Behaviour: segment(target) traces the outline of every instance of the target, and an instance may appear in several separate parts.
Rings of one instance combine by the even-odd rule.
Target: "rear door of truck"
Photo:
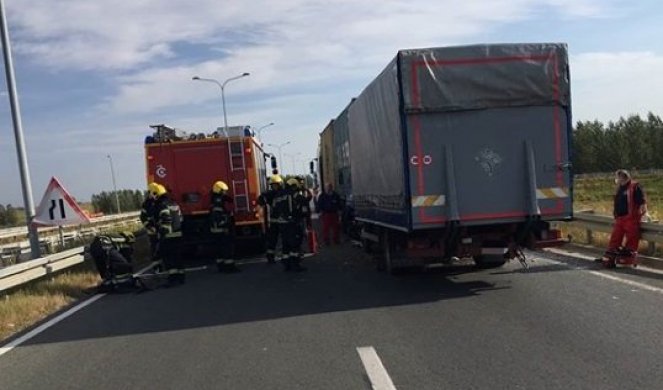
[[[413,229],[423,229],[443,226],[450,221],[457,221],[462,225],[482,225],[520,221],[530,216],[539,216],[545,220],[561,220],[572,216],[572,181],[569,150],[571,129],[568,69],[565,45],[499,45],[410,51],[401,53],[400,61],[408,147],[410,196]]]

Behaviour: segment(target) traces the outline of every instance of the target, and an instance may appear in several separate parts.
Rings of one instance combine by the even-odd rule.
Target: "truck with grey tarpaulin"
[[[551,228],[551,222],[571,219],[573,187],[570,159],[572,130],[567,45],[555,43],[501,44],[402,50],[344,111],[348,135],[342,147],[349,150],[350,182],[345,191],[361,226],[361,236],[364,247],[378,255],[380,265],[391,272],[403,267],[450,263],[469,257],[480,267],[497,267],[514,258],[521,258],[523,250],[558,245],[563,242],[559,231]]]

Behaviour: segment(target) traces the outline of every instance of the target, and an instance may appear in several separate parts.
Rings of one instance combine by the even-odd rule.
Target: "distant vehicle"
[[[257,199],[260,193],[266,189],[266,155],[260,145],[245,127],[230,127],[227,136],[218,131],[212,134],[179,134],[174,128],[162,124],[150,126],[155,132],[145,140],[145,150],[147,173],[147,182],[156,182],[165,186],[171,198],[180,205],[184,217],[183,224],[183,235],[186,243],[203,243],[207,236],[210,196],[213,183],[222,179],[229,187],[229,194],[234,202],[234,217],[238,239],[261,239],[263,232],[263,223],[257,208]]]
[[[362,224],[361,237],[365,247],[380,254],[381,266],[392,272],[399,268],[471,257],[480,267],[496,267],[522,254],[521,249],[563,244],[560,232],[551,228],[549,222],[572,219],[572,175],[570,171],[571,113],[567,48],[565,44],[535,44],[482,45],[400,51],[383,72],[321,132],[318,161],[321,183],[331,182],[345,200],[351,195],[356,220]]]

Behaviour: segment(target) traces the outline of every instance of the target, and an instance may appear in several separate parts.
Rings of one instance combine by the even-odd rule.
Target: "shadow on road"
[[[360,250],[349,245],[337,246],[305,261],[308,272],[296,274],[283,272],[280,264],[271,265],[261,262],[243,263],[241,273],[228,275],[202,271],[189,274],[186,285],[173,288],[156,290],[140,294],[115,294],[106,297],[31,340],[27,345],[172,331],[328,313],[417,304],[450,299],[473,297],[491,291],[508,288],[483,281],[485,274],[477,273],[474,267],[463,266],[420,273],[407,273],[395,277],[376,271],[371,259]]]

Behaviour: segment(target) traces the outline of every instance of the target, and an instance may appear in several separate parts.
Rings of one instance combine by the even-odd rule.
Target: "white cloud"
[[[589,120],[598,119],[604,121],[617,119],[621,116],[632,114],[645,114],[650,111],[659,114],[663,113],[663,102],[660,98],[660,93],[663,89],[663,55],[647,52],[597,52],[577,55],[571,57],[570,62],[574,116],[578,120]]]
[[[559,0],[469,0],[464,2],[415,0],[407,3],[393,0],[379,2],[338,0],[326,1],[290,1],[286,2],[254,1],[251,7],[232,7],[226,12],[217,12],[211,1],[197,1],[198,6],[186,4],[186,13],[181,2],[174,1],[156,17],[159,32],[152,31],[153,26],[143,26],[144,12],[152,12],[153,1],[143,1],[141,8],[117,11],[128,28],[120,28],[119,37],[107,34],[105,24],[80,27],[93,29],[90,36],[110,41],[111,45],[98,44],[89,51],[80,50],[78,55],[66,56],[67,50],[53,50],[47,45],[38,44],[31,52],[45,56],[50,62],[62,59],[84,68],[103,67],[131,67],[148,61],[174,55],[171,44],[178,42],[206,42],[211,44],[210,52],[219,51],[221,59],[166,67],[151,62],[151,66],[118,78],[118,93],[108,98],[105,107],[121,114],[153,111],[165,108],[198,103],[219,97],[214,86],[205,87],[189,81],[192,75],[222,78],[248,71],[252,73],[251,78],[229,88],[229,93],[265,91],[279,92],[288,89],[332,86],[359,81],[362,86],[385,65],[399,48],[437,46],[465,40],[498,24],[521,20],[545,5],[561,12],[600,14],[594,0],[576,1],[573,6]],[[247,30],[251,32],[249,41],[242,45],[229,44],[223,35]],[[101,7],[91,5],[88,12],[93,19]],[[107,58],[100,62],[103,50],[108,50]],[[182,20],[182,11],[191,16]],[[225,26],[222,30],[208,26]],[[215,39],[221,42],[214,47]]]
[[[221,123],[220,110],[189,118],[178,107],[201,111],[199,105],[218,104],[219,92],[216,86],[190,81],[193,75],[223,79],[246,71],[251,72],[251,77],[234,82],[228,89],[230,123],[278,123],[265,134],[270,143],[293,136],[293,148],[314,152],[317,132],[386,65],[398,49],[464,43],[485,36],[496,28],[535,17],[570,18],[604,17],[609,3],[622,0],[465,0],[461,2],[448,0],[256,0],[249,2],[234,0],[60,0],[22,0],[7,3],[8,15],[17,60],[26,60],[48,71],[84,71],[101,73],[118,86],[95,114],[97,122],[81,123],[81,118],[63,118],[57,130],[69,129],[74,131],[59,145],[43,141],[28,147],[36,152],[36,176],[46,176],[46,171],[72,169],[71,181],[94,177],[95,171],[106,170],[104,157],[95,166],[79,163],[80,156],[105,156],[106,151],[127,155],[125,178],[140,186],[143,180],[141,143],[150,123],[176,118],[178,127],[210,129]],[[573,90],[577,116],[599,108],[583,103],[590,92]],[[179,50],[188,44],[209,52],[208,60],[193,60]],[[587,84],[580,79],[582,64],[589,64],[592,58],[580,57],[580,65],[572,64],[575,89]],[[63,149],[55,163],[45,158],[46,148]],[[78,184],[81,192],[93,191],[96,185],[92,179]],[[620,70],[621,80],[633,82]],[[81,111],[89,112],[89,107],[81,105]],[[116,161],[122,168],[122,158]]]

